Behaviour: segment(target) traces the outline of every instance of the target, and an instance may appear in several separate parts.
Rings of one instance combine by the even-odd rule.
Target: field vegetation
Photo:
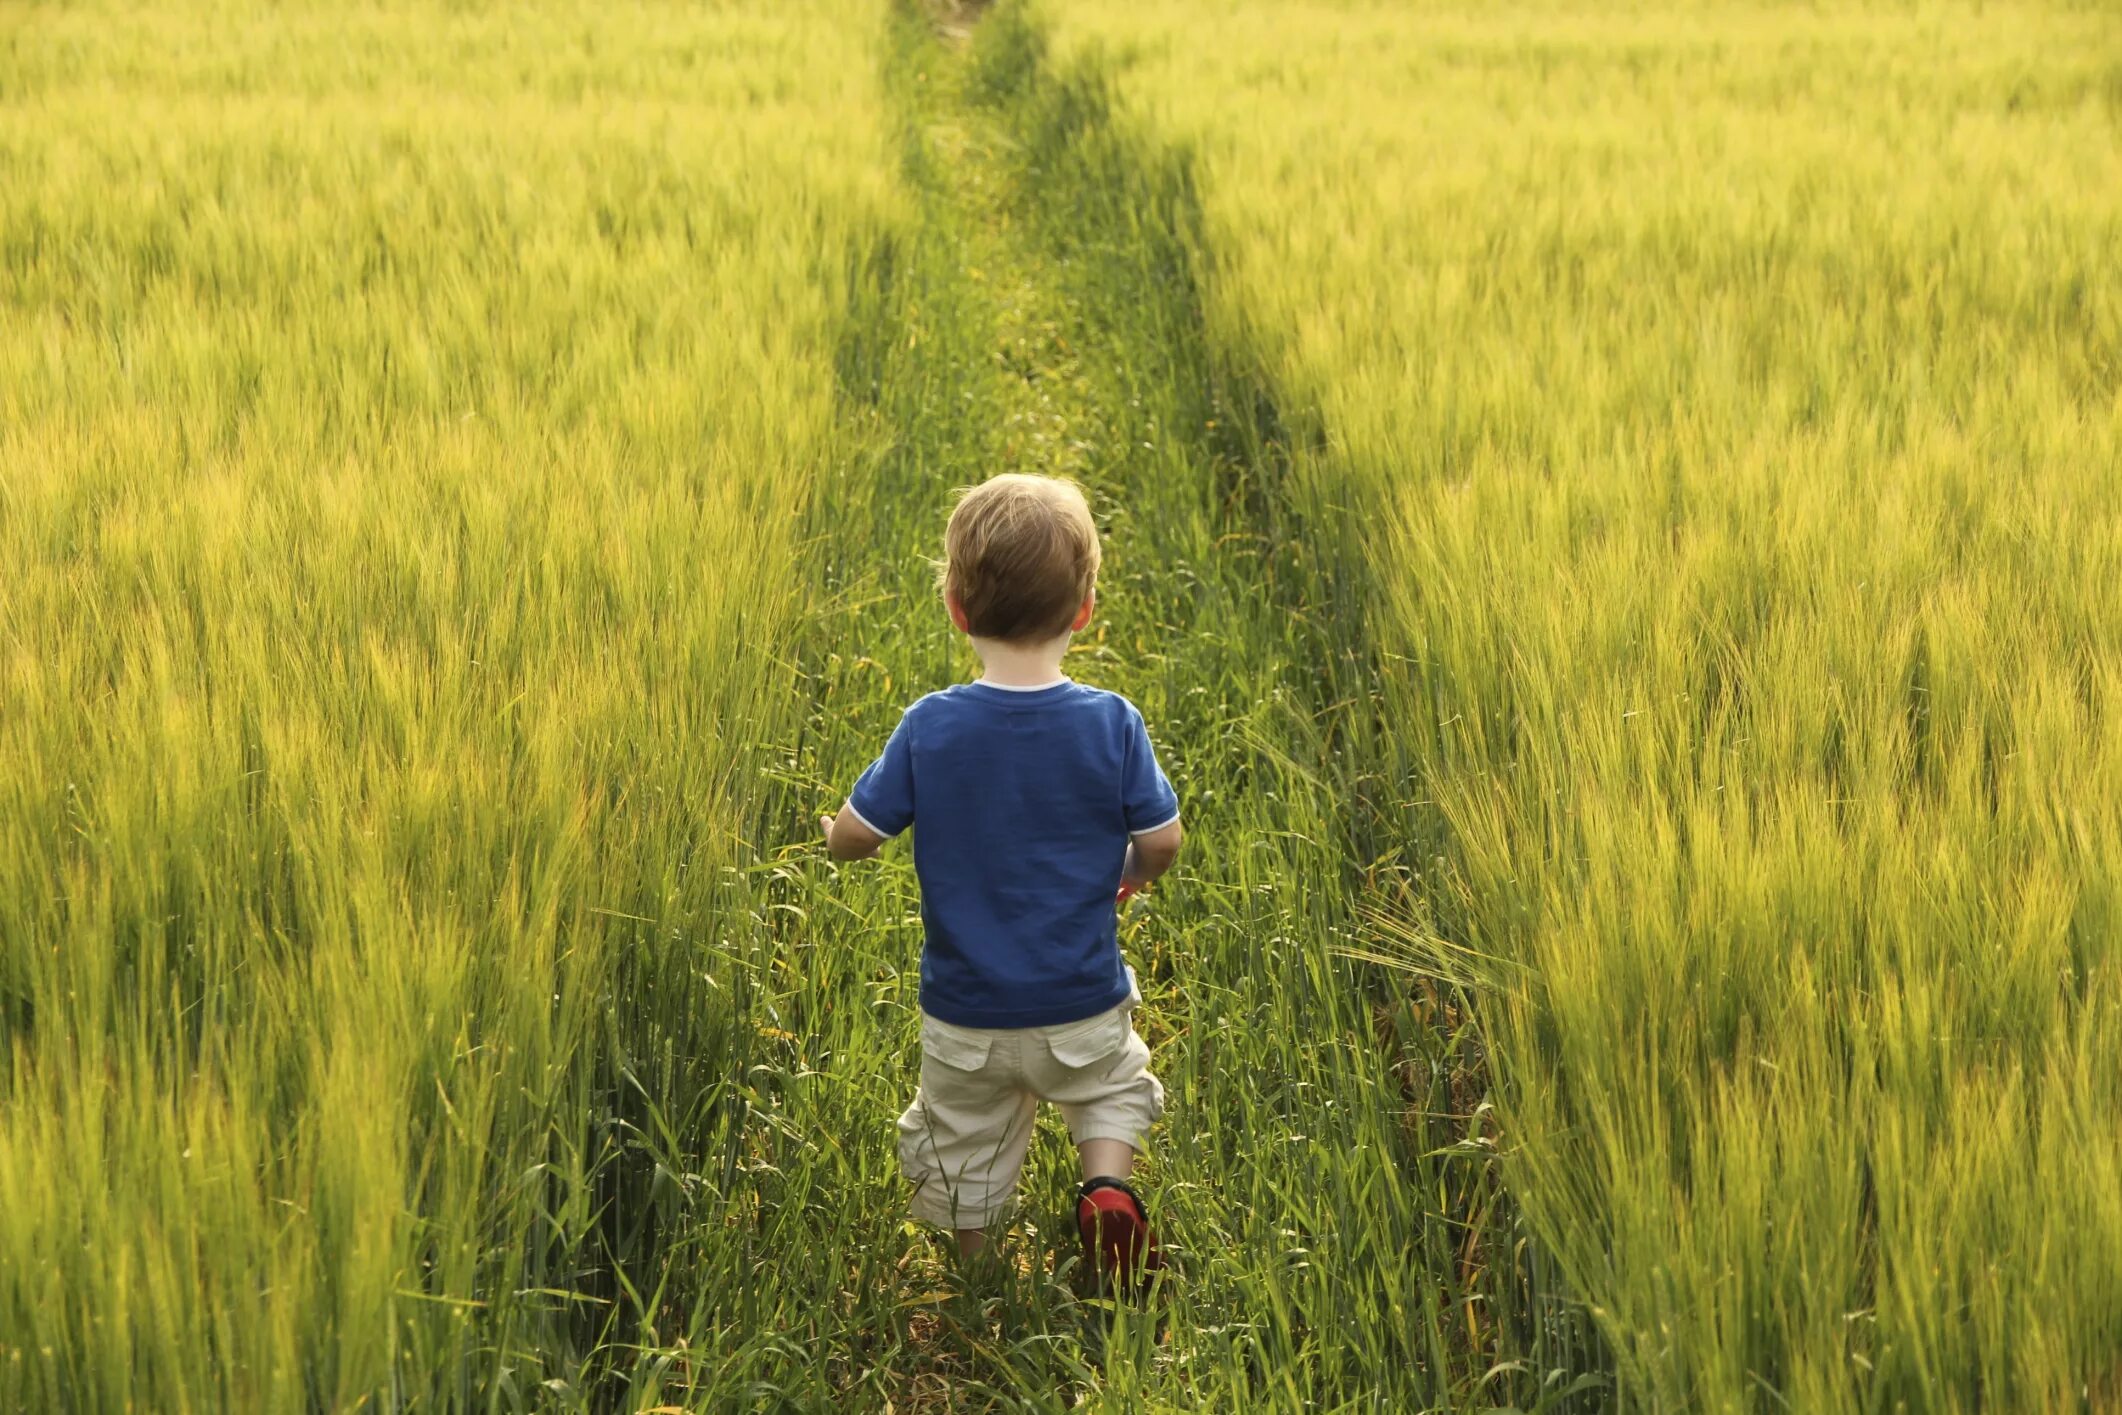
[[[2122,235],[2122,39],[2098,11],[2050,7],[1288,3],[1009,0],[982,17],[873,3],[168,4],[37,6],[0,16],[0,1409],[2056,1409],[2122,1400],[2122,912],[2122,309],[2110,287]],[[1050,1121],[998,1268],[964,1271],[904,1216],[890,1123],[911,1085],[919,921],[910,861],[833,867],[810,836],[913,697],[973,670],[934,601],[932,564],[951,488],[1003,470],[1067,472],[1087,485],[1107,541],[1100,614],[1070,670],[1138,701],[1181,792],[1193,845],[1122,926],[1172,1107],[1144,1176],[1180,1274],[1141,1310],[1085,1295],[1064,1213],[1072,1155]]]
[[[659,1284],[681,1280],[656,1202],[676,1177],[727,1163],[673,1144],[705,1145],[754,1019],[725,1005],[732,972],[712,950],[759,848],[761,753],[795,722],[784,644],[809,599],[798,547],[810,498],[851,455],[835,406],[835,354],[861,253],[878,240],[892,201],[874,6],[226,5],[27,7],[0,19],[0,1037],[0,1408],[38,1411],[562,1406],[637,1363]]]
[[[1177,167],[1111,132],[1094,87],[1050,83],[1021,24],[946,45],[922,17],[855,8],[547,6],[502,18],[422,7],[174,7],[120,25],[109,11],[38,10],[11,23],[4,72],[6,657],[0,1407],[25,1409],[1064,1408],[1430,1398],[1448,1376],[1433,1271],[1450,1270],[1449,1234],[1425,1228],[1408,1092],[1340,948],[1354,906],[1337,781],[1364,669],[1299,524],[1281,525],[1273,408],[1214,368],[1182,237],[1193,217]],[[1047,1133],[1005,1269],[969,1282],[903,1214],[889,1121],[906,1097],[918,934],[907,862],[834,872],[807,835],[915,696],[971,666],[933,605],[932,556],[951,487],[1011,467],[1071,472],[1091,486],[1109,537],[1105,612],[1076,672],[1141,700],[1214,846],[1128,921],[1177,1116],[1150,1176],[1186,1278],[1154,1319],[1080,1300],[1063,1213],[1065,1145]]]
[[[1610,1343],[1625,1397],[1652,1408],[2060,1408],[2122,1399],[2122,1127],[2122,914],[2122,310],[2113,279],[2122,242],[2122,34],[2097,7],[2001,6],[1174,4],[1089,0],[1045,7],[1064,51],[1112,69],[1133,119],[1196,154],[1211,327],[1220,346],[1322,420],[1326,440],[1299,468],[1309,497],[1365,507],[1384,687],[1397,889],[1372,945],[1471,993],[1488,1051],[1510,1197]]]

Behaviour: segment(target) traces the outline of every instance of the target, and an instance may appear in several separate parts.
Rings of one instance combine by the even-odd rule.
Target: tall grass
[[[653,1221],[667,1145],[721,1106],[739,1045],[709,942],[742,904],[730,881],[760,829],[755,748],[793,728],[783,641],[806,599],[795,539],[811,491],[847,454],[833,383],[851,256],[872,242],[890,202],[870,6],[543,5],[488,12],[390,4],[29,8],[0,22],[0,1068],[0,1407],[47,1410],[573,1404],[651,1316],[664,1264]]]
[[[984,22],[968,49],[939,43],[918,15],[895,27],[888,70],[913,221],[880,259],[885,297],[843,358],[850,417],[869,435],[862,473],[816,509],[821,576],[833,596],[795,641],[810,715],[783,768],[804,805],[836,803],[913,697],[978,671],[936,603],[932,568],[951,488],[1004,470],[1067,471],[1088,486],[1107,547],[1098,618],[1068,664],[1077,679],[1127,693],[1143,706],[1192,824],[1188,858],[1123,920],[1122,942],[1147,994],[1141,1020],[1171,1101],[1142,1165],[1141,1182],[1182,1275],[1147,1313],[1080,1299],[1068,1213],[1076,1159],[1052,1118],[1036,1138],[1020,1215],[997,1244],[1006,1266],[985,1277],[957,1273],[933,1236],[908,1225],[889,1124],[915,1079],[916,893],[903,846],[873,865],[824,867],[793,809],[762,928],[732,937],[756,980],[747,1006],[764,1040],[743,1079],[751,1110],[734,1176],[708,1175],[694,1198],[698,1301],[664,1329],[665,1397],[712,1410],[737,1402],[816,1409],[1106,1410],[1425,1408],[1449,1390],[1439,1273],[1452,1270],[1454,1234],[1423,1222],[1430,1195],[1404,1178],[1427,1144],[1432,1072],[1398,1074],[1376,1037],[1396,1016],[1373,1010],[1343,957],[1354,899],[1335,780],[1364,724],[1348,699],[1352,632],[1302,534],[1268,534],[1281,472],[1262,435],[1273,413],[1214,367],[1180,232],[1195,218],[1179,171],[1109,123],[1097,89],[1049,72],[1006,11]]]
[[[1420,1162],[1433,1072],[1396,1067],[1374,1038],[1408,1020],[1350,987],[1351,879],[1333,784],[1367,718],[1349,711],[1354,631],[1298,533],[1279,534],[1272,411],[1213,367],[1180,233],[1196,218],[1179,172],[1111,132],[1095,91],[1057,85],[999,29],[976,59],[857,5],[468,12],[426,8],[35,10],[8,23],[0,114],[0,409],[5,715],[0,721],[0,1407],[25,1409],[580,1408],[1175,1408],[1429,1403],[1448,1381],[1438,1284],[1454,1245],[1401,1176]],[[1072,1292],[1066,1140],[1046,1130],[1001,1275],[968,1282],[905,1216],[890,1123],[910,1087],[917,924],[907,860],[836,871],[809,834],[913,698],[972,667],[934,603],[931,566],[950,488],[1010,467],[1079,474],[1109,534],[1104,616],[1073,668],[1148,708],[1197,830],[1190,862],[1125,922],[1172,1106],[1146,1178],[1184,1280],[1156,1314],[1109,1310]]]
[[[1630,1400],[1653,1408],[2052,1408],[2113,1403],[2122,1338],[2122,1036],[2116,879],[2122,868],[2122,311],[2111,276],[2122,242],[2121,35],[2099,11],[2040,5],[1493,7],[1193,3],[1151,7],[1087,0],[1043,11],[1065,48],[1111,65],[1137,118],[1197,150],[1217,336],[1326,424],[1312,495],[1375,508],[1372,536],[1406,867],[1399,925],[1425,966],[1477,984],[1513,1195],[1612,1343]]]
[[[2050,8],[1426,7],[1088,0],[996,14],[966,51],[866,4],[575,7],[555,0],[498,14],[426,5],[32,8],[0,19],[0,1398],[6,1408],[1393,1408],[1601,1398],[1559,1287],[1586,1304],[1636,1405],[1956,1408],[2112,1403],[2122,1316],[2115,883],[2122,856],[2122,525],[2116,31],[2097,12]],[[918,927],[907,860],[835,870],[808,836],[912,697],[970,670],[933,600],[930,565],[949,488],[1012,467],[1083,478],[1108,538],[1103,608],[1071,671],[1142,702],[1181,789],[1195,846],[1123,927],[1173,1105],[1144,1176],[1183,1273],[1154,1314],[1102,1309],[1071,1292],[1064,1138],[1044,1130],[1002,1272],[969,1281],[902,1215],[888,1123],[907,1093]],[[1384,988],[1353,955],[1386,952],[1433,976]]]

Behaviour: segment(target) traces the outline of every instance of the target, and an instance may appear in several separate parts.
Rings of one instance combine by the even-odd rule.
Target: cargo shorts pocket
[[[1116,1057],[1126,1046],[1132,1034],[1128,1004],[1081,1021],[1047,1029],[1044,1040],[1056,1063],[1072,1069],[1088,1068]]]
[[[936,1061],[955,1070],[977,1072],[985,1066],[992,1046],[992,1036],[984,1032],[958,1027],[924,1014],[921,1031],[921,1044],[925,1061]]]

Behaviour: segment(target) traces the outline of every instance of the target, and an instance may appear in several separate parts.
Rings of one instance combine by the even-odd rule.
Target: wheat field
[[[2122,1399],[2121,1013],[2122,731],[2122,144],[2122,28],[2094,6],[1650,6],[1128,5],[1091,0],[1048,8],[1067,46],[1098,50],[1139,119],[1198,149],[1216,327],[1325,421],[1314,494],[1368,506],[1401,817],[1403,896],[1380,945],[1474,990],[1491,1041],[1508,1187],[1611,1343],[1631,1401],[1662,1409],[2057,1408]]]
[[[1007,0],[984,13],[850,0],[463,4],[32,4],[0,15],[0,1410],[2100,1409],[2122,1400],[2122,119],[2122,27],[2097,5],[1897,4]],[[974,671],[932,598],[950,489],[1007,470],[1066,472],[1086,484],[1107,543],[1100,613],[1069,669],[1140,703],[1183,798],[1190,855],[1122,924],[1171,1108],[1143,1174],[1178,1270],[1146,1309],[1085,1292],[1063,1213],[1070,1155],[1049,1124],[999,1269],[967,1270],[904,1216],[890,1125],[912,1084],[919,904],[908,860],[835,868],[810,836],[912,697]]]
[[[649,1105],[682,1110],[697,1079],[648,1074],[657,1047],[726,1049],[728,1019],[691,1005],[691,974],[626,917],[694,918],[755,831],[745,752],[789,706],[772,648],[805,600],[794,551],[804,506],[835,454],[833,355],[850,263],[891,199],[875,59],[880,17],[854,4],[782,14],[765,7],[168,6],[31,8],[0,21],[0,562],[0,927],[7,1068],[0,1132],[0,1395],[11,1410],[471,1406],[498,1388],[553,1399],[581,1381],[620,1271],[653,1282],[656,1259],[598,1223],[629,1108],[614,1092],[634,1055]]]

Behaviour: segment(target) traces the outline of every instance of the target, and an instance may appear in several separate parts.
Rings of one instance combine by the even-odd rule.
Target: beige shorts
[[[1096,1139],[1121,1140],[1139,1150],[1147,1129],[1163,1113],[1163,1087],[1148,1070],[1149,1050],[1130,1023],[1140,993],[1131,986],[1129,999],[1109,1011],[1071,1023],[1021,1029],[979,1029],[958,1026],[922,1015],[922,1066],[918,1094],[898,1121],[900,1164],[916,1187],[911,1209],[916,1217],[950,1228],[983,1228],[1007,1213],[1032,1139],[1038,1101],[1058,1105],[1076,1144]]]

